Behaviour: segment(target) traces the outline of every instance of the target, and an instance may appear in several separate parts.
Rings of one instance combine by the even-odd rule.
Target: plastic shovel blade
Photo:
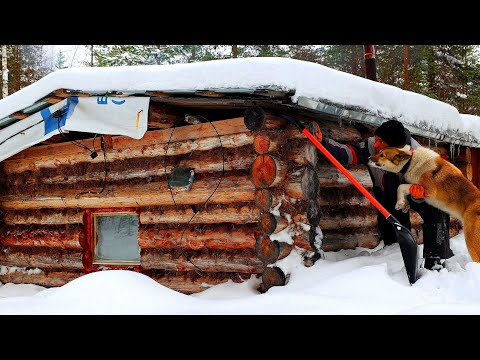
[[[418,278],[418,246],[415,240],[409,230],[401,224],[391,215],[386,219],[393,225],[395,232],[396,236],[400,247],[402,256],[407,274],[410,284],[414,284]]]

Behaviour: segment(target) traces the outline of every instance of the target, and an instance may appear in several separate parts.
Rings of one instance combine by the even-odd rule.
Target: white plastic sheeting
[[[149,97],[71,97],[64,100],[7,127],[0,131],[0,162],[5,159],[31,146],[41,142],[63,131],[75,131],[102,134],[123,135],[138,139],[143,137],[147,129]]]

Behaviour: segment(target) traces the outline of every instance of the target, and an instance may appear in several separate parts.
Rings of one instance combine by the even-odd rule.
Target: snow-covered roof
[[[32,114],[49,105],[40,101],[60,89],[68,89],[96,94],[113,93],[127,95],[136,95],[151,91],[160,91],[168,93],[191,92],[205,90],[225,93],[240,92],[248,93],[260,89],[266,89],[288,92],[294,105],[315,112],[320,112],[336,116],[340,118],[376,125],[387,119],[396,119],[400,121],[415,134],[442,141],[469,146],[480,147],[480,122],[461,116],[455,107],[429,97],[339,71],[314,63],[291,59],[290,58],[249,58],[218,60],[185,64],[88,68],[73,68],[56,71],[0,101],[0,127],[15,121],[9,115],[21,111]]]

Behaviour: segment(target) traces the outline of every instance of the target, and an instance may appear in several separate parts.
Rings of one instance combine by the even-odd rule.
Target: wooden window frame
[[[115,269],[133,270],[138,272],[142,271],[141,260],[140,258],[140,263],[136,262],[117,262],[113,263],[103,262],[99,263],[94,261],[96,240],[95,216],[108,216],[109,213],[117,213],[120,215],[137,215],[139,227],[140,225],[140,210],[137,208],[96,208],[94,209],[85,209],[83,220],[84,228],[84,239],[81,243],[83,250],[82,262],[86,273],[102,270]]]
[[[113,265],[118,266],[131,266],[140,265],[140,258],[138,261],[118,260],[101,260],[97,259],[97,254],[95,250],[97,248],[98,238],[97,228],[98,226],[98,217],[115,216],[137,216],[138,221],[138,216],[136,212],[132,211],[128,212],[98,212],[94,211],[96,212],[92,212],[93,232],[92,236],[93,238],[93,242],[92,253],[93,257],[92,261],[93,265],[104,265],[109,266]],[[138,237],[137,242],[138,244]]]

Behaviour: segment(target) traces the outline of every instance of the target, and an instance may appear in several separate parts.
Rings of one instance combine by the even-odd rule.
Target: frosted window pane
[[[97,226],[96,260],[121,261],[140,261],[140,250],[137,239],[138,231],[138,218],[135,214],[131,216],[96,216]]]

